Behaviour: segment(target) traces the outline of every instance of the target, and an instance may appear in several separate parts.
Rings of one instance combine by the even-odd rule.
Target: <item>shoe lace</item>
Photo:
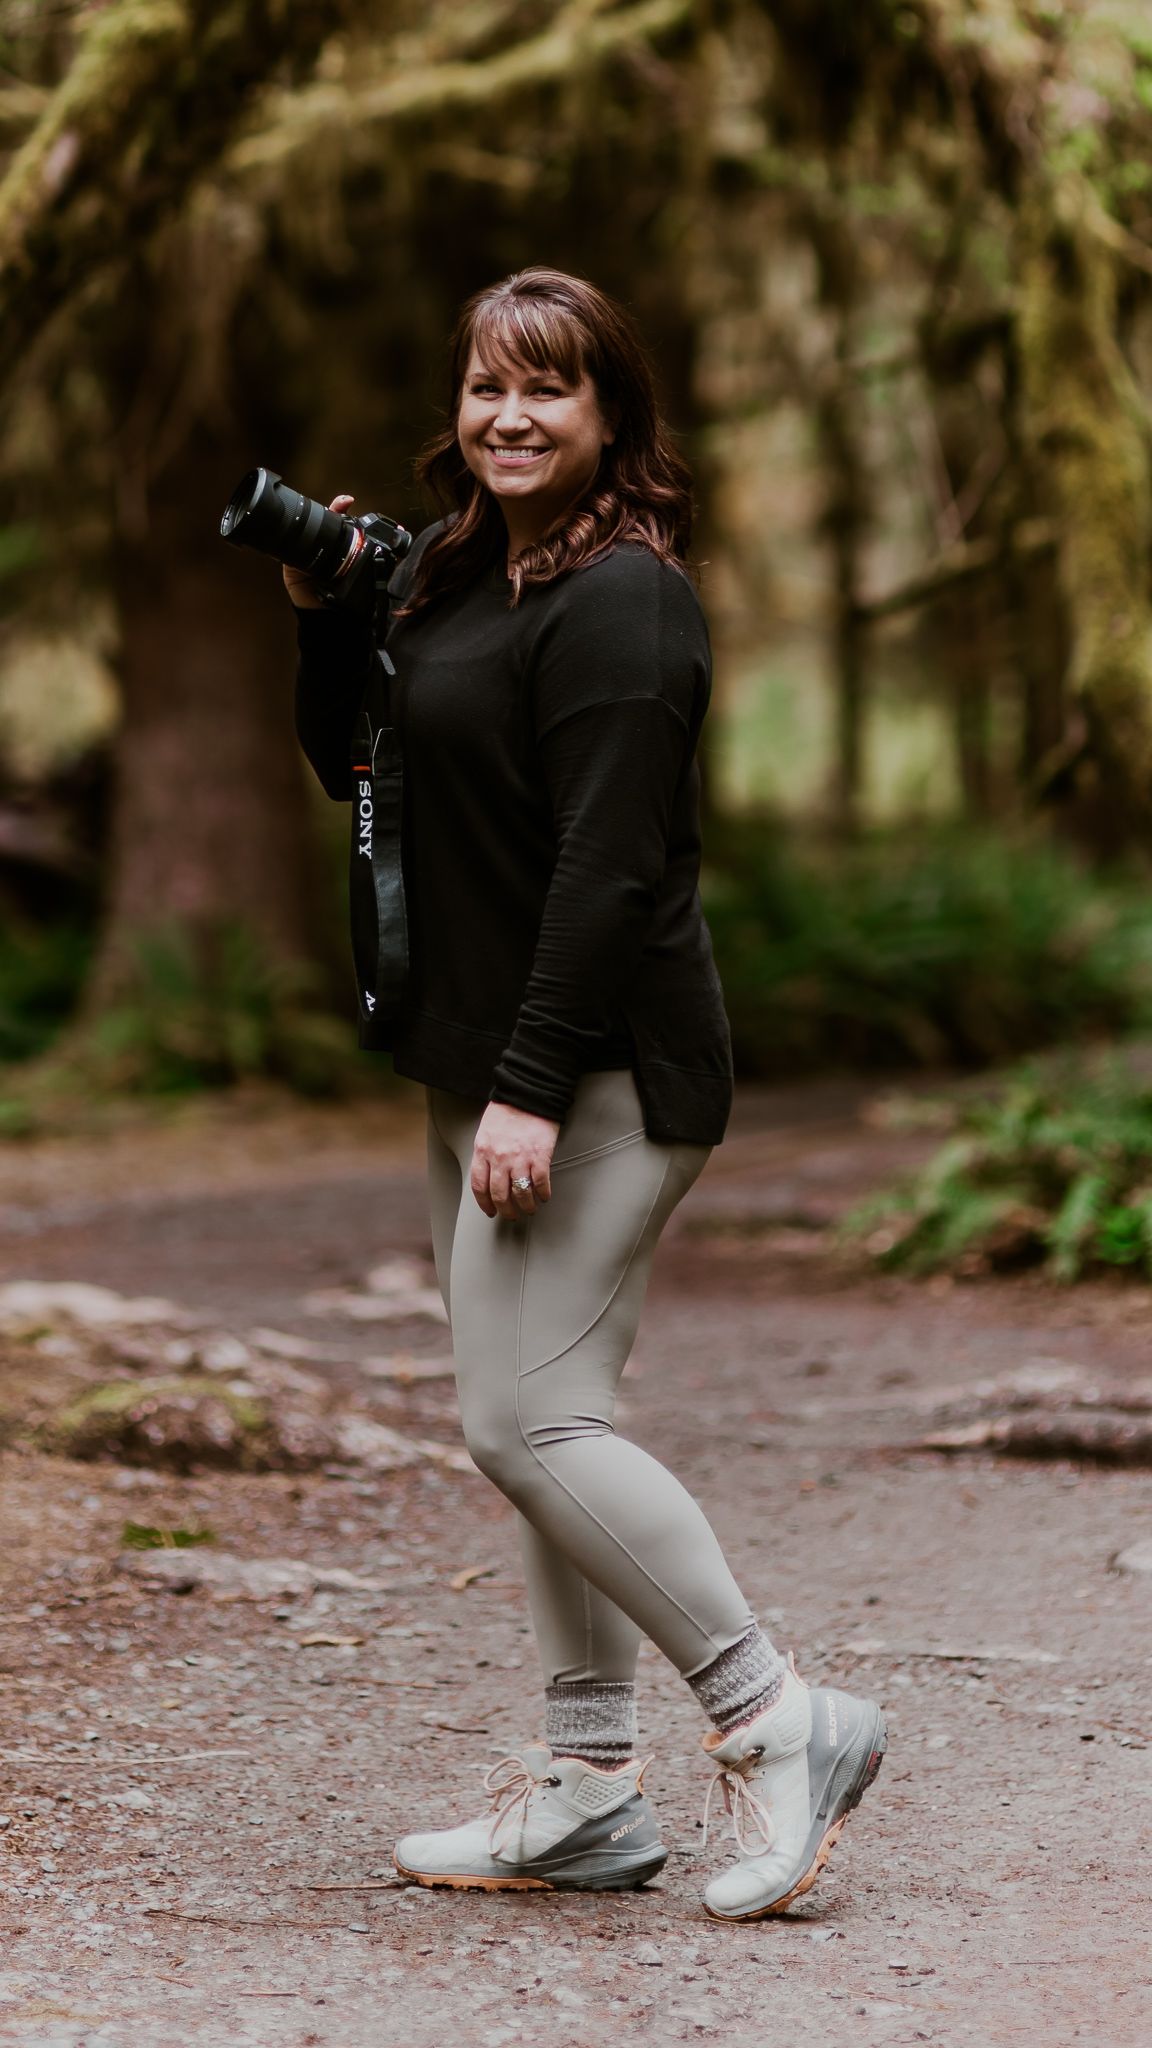
[[[709,1786],[704,1805],[702,1848],[707,1846],[713,1798],[718,1788],[722,1790],[725,1807],[732,1821],[734,1837],[741,1853],[748,1856],[762,1854],[773,1848],[775,1831],[768,1805],[751,1789],[744,1772],[758,1760],[758,1754],[754,1753],[739,1767],[720,1767]],[[752,1831],[759,1839],[758,1843],[750,1843],[747,1831]]]
[[[496,1854],[502,1840],[506,1839],[516,1826],[524,1827],[533,1795],[543,1785],[559,1785],[560,1779],[553,1775],[541,1776],[534,1772],[522,1756],[510,1754],[501,1759],[484,1774],[483,1785],[490,1798],[492,1813],[489,1836],[492,1853]]]

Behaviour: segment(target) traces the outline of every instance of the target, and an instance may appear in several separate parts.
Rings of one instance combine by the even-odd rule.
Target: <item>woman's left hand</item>
[[[500,1102],[490,1102],[475,1136],[470,1182],[474,1197],[486,1216],[515,1220],[535,1213],[538,1204],[551,1198],[550,1168],[560,1124]],[[513,1188],[512,1181],[530,1175],[533,1186],[523,1190]]]

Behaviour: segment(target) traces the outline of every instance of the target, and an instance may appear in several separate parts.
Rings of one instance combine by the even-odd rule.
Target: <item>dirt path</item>
[[[642,1663],[643,1740],[657,1755],[647,1779],[676,1848],[659,1884],[636,1896],[461,1898],[392,1883],[389,1852],[397,1831],[472,1807],[480,1768],[538,1727],[536,1663],[524,1624],[511,1516],[481,1478],[424,1463],[391,1474],[181,1478],[5,1451],[1,1457],[0,1740],[0,2042],[26,2048],[370,2048],[654,2042],[803,2043],[1146,2044],[1152,2037],[1152,1908],[1146,1845],[1152,1812],[1152,1578],[1117,1574],[1109,1560],[1149,1530],[1152,1474],[947,1459],[912,1449],[933,1398],[1040,1359],[1147,1375],[1152,1302],[1146,1290],[1100,1286],[1065,1295],[1025,1282],[935,1288],[848,1275],[812,1227],[915,1148],[857,1122],[851,1090],[751,1097],[661,1245],[635,1366],[625,1383],[624,1424],[676,1468],[706,1503],[754,1601],[808,1679],[836,1679],[882,1698],[892,1726],[891,1756],[810,1900],[783,1920],[735,1930],[705,1921],[697,1897],[724,1844],[699,1852],[702,1721],[678,1678],[652,1654]],[[456,1440],[449,1381],[366,1379],[363,1362],[388,1351],[443,1358],[447,1332],[426,1318],[380,1327],[305,1312],[309,1292],[357,1285],[383,1256],[428,1253],[417,1104],[356,1111],[194,1115],[178,1127],[6,1152],[0,1162],[0,1279],[80,1280],[174,1299],[234,1330],[262,1324],[330,1348],[336,1382],[370,1390],[377,1415],[412,1437]],[[251,1603],[150,1589],[112,1568],[125,1522],[210,1526],[222,1551],[343,1567],[377,1586]],[[450,1581],[471,1565],[494,1568],[461,1592]]]

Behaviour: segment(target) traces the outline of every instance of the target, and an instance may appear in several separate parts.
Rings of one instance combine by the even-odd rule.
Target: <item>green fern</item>
[[[847,1220],[848,1236],[865,1240],[881,1263],[918,1273],[960,1264],[966,1268],[1032,1258],[1044,1261],[1053,1279],[1067,1283],[1105,1265],[1152,1273],[1152,1084],[1134,1060],[1114,1055],[1094,1062],[1062,1062],[1043,1075],[1027,1070],[1011,1078],[998,1094],[967,1104],[957,1114],[955,1131],[919,1174],[874,1198]]]

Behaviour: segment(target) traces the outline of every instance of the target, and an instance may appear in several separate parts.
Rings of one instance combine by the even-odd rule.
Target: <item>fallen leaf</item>
[[[480,1579],[492,1576],[497,1572],[499,1567],[494,1564],[467,1567],[456,1574],[450,1581],[451,1590],[461,1592]]]
[[[329,1646],[334,1647],[359,1647],[367,1640],[361,1635],[339,1635],[332,1633],[316,1632],[299,1639],[299,1647]]]
[[[452,1360],[434,1359],[418,1359],[404,1353],[368,1357],[360,1362],[360,1370],[367,1378],[391,1380],[403,1386],[428,1380],[454,1377],[455,1369]]]

